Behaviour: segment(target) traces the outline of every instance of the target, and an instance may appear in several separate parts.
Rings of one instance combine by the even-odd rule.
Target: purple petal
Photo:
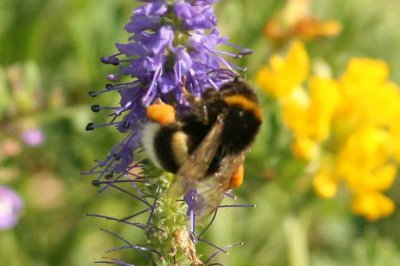
[[[212,7],[207,5],[205,6],[197,5],[193,5],[185,1],[181,0],[176,2],[174,6],[175,14],[176,12],[177,17],[181,19],[184,27],[186,30],[203,29],[210,29],[216,26],[217,19],[214,14]]]
[[[127,32],[134,33],[138,33],[145,30],[154,30],[158,28],[161,20],[160,17],[156,17],[138,16],[133,16],[130,23],[126,24],[125,28]]]
[[[9,229],[15,226],[18,221],[19,215],[22,208],[23,204],[22,200],[18,194],[12,190],[4,186],[0,186],[0,229]]]
[[[175,56],[175,60],[174,69],[175,79],[178,83],[181,82],[183,77],[186,76],[189,71],[192,67],[193,64],[192,59],[188,53],[185,47],[181,46],[179,46],[179,47],[171,49]]]
[[[133,13],[135,14],[133,15],[152,16],[156,15],[159,16],[164,15],[168,10],[167,4],[159,2],[158,3],[156,2],[157,3],[152,3],[144,5],[135,9]]]
[[[38,146],[42,145],[44,141],[44,135],[42,131],[38,128],[30,128],[32,129],[27,129],[23,131],[22,136],[23,141],[29,146],[35,147]]]
[[[163,3],[149,3],[151,4],[146,4],[142,6],[135,9],[131,18],[131,20],[125,27],[126,31],[132,33],[139,33],[146,30],[156,30],[160,25],[161,20],[161,16],[165,14],[168,10],[167,6]]]

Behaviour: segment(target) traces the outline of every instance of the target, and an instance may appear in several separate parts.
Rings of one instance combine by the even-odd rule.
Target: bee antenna
[[[221,78],[224,78],[229,77],[227,78],[232,78],[236,79],[239,78],[239,75],[235,72],[234,71],[229,69],[225,69],[221,68],[222,69],[215,69],[211,70],[207,73],[208,75],[217,73],[216,74]]]

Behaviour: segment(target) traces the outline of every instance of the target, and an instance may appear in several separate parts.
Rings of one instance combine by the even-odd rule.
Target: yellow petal
[[[296,138],[292,145],[292,151],[295,156],[299,159],[303,160],[310,161],[315,158],[319,155],[319,144],[314,141],[308,138],[304,137],[300,137]]]
[[[309,69],[309,58],[302,43],[295,41],[289,50],[286,58],[275,55],[270,58],[270,67],[262,67],[257,74],[256,80],[259,86],[271,94],[279,99],[288,95],[305,80],[308,75]]]
[[[336,179],[332,177],[331,173],[325,168],[323,166],[317,173],[314,177],[313,180],[313,186],[318,195],[325,198],[331,198],[335,196],[337,191],[337,188],[338,184]]]
[[[308,96],[302,88],[297,88],[289,95],[281,100],[280,102],[282,110],[283,120],[287,127],[291,129],[297,135],[305,136],[307,132],[307,110],[309,105],[309,101]]]
[[[384,195],[376,192],[372,192],[370,193],[361,195],[357,195],[353,200],[352,209],[354,213],[360,215],[365,216],[368,220],[373,221],[383,217],[387,217],[393,213],[395,209],[395,206],[392,200]]]
[[[323,141],[327,139],[329,135],[333,116],[335,112],[339,102],[339,96],[338,87],[336,82],[330,79],[314,77],[309,80],[310,96],[310,106],[308,112],[309,119],[308,124],[312,127],[312,131],[310,133],[315,139],[319,141]]]
[[[390,164],[389,164],[376,171],[375,172],[373,178],[372,184],[371,184],[373,189],[376,190],[380,191],[384,191],[388,189],[392,186],[394,182],[396,177],[397,169],[394,165]]]
[[[387,78],[389,73],[389,69],[387,64],[383,61],[366,58],[352,58],[349,62],[345,73],[342,78],[343,81],[346,82],[366,84],[378,84],[384,82]]]
[[[300,41],[295,41],[292,45],[289,51],[287,58],[287,71],[293,71],[292,74],[292,79],[293,79],[295,83],[299,84],[305,80],[309,73],[309,58],[304,46],[303,43],[299,42]]]

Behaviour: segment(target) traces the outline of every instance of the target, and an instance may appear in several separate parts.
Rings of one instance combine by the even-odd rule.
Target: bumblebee
[[[196,191],[195,208],[195,215],[201,219],[206,217],[217,208],[226,191],[239,187],[243,181],[243,164],[244,156],[253,142],[258,132],[262,122],[262,113],[255,93],[248,85],[239,79],[235,79],[222,85],[219,91],[212,89],[207,89],[201,98],[187,97],[191,103],[191,110],[181,114],[176,114],[172,106],[160,103],[149,106],[147,110],[147,116],[151,122],[146,124],[142,133],[142,144],[152,162],[158,167],[175,174],[175,178],[168,192],[172,195],[180,195],[192,189]]]

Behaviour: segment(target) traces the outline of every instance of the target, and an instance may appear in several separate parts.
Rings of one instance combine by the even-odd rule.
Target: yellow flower
[[[309,82],[310,105],[308,111],[308,119],[307,123],[310,127],[309,135],[319,142],[327,140],[330,133],[330,128],[333,116],[339,102],[339,94],[338,89],[337,82],[329,79],[324,78],[312,77]]]
[[[313,186],[318,195],[325,198],[331,198],[335,196],[337,191],[338,183],[338,181],[333,177],[331,169],[330,170],[328,166],[324,165],[323,164],[314,177],[313,180]]]
[[[380,193],[374,192],[370,192],[372,193],[358,195],[354,197],[352,204],[352,209],[355,214],[363,215],[369,220],[373,221],[378,219],[384,217],[391,215],[395,210],[395,206],[392,200],[384,195]]]
[[[269,93],[279,98],[288,95],[306,79],[309,71],[309,58],[302,43],[298,42],[294,42],[290,49],[286,58],[283,58],[277,55],[272,56],[270,60],[270,67],[265,66],[260,69],[256,79],[258,84]]]
[[[387,79],[389,70],[385,62],[378,60],[371,59],[367,58],[353,58],[349,61],[347,69],[341,79],[344,85],[356,84],[359,86],[367,87],[371,87],[385,83]],[[357,88],[348,88],[348,90],[356,93],[356,95],[359,94]]]
[[[390,134],[392,138],[391,137],[391,141],[392,145],[391,146],[393,150],[394,156],[398,163],[399,161],[400,163],[400,123],[394,123],[390,129],[391,134]],[[397,121],[400,121],[400,117],[399,117]]]
[[[356,58],[350,60],[347,70],[339,81],[340,85],[340,90],[343,100],[338,111],[338,119],[347,119],[352,127],[357,124],[369,123],[379,126],[387,126],[396,121],[400,110],[400,105],[398,104],[400,100],[400,95],[399,88],[394,84],[387,80],[388,74],[388,67],[383,61],[368,59],[360,59]]]
[[[352,210],[357,214],[366,216],[371,221],[391,214],[395,208],[393,202],[383,194],[394,184],[398,166],[395,162],[400,163],[400,90],[398,86],[388,80],[389,70],[385,62],[379,60],[356,58],[350,60],[346,70],[341,78],[337,80],[315,76],[308,77],[308,57],[302,45],[297,42],[293,44],[286,59],[279,58],[279,65],[273,58],[271,67],[264,67],[258,74],[257,78],[259,85],[274,96],[280,105],[283,120],[285,124],[293,133],[292,152],[298,158],[319,165],[314,173],[313,186],[318,195],[327,198],[335,196],[339,183],[343,183],[353,197]],[[307,72],[303,67],[307,64]]]
[[[338,171],[339,175],[346,176],[351,172],[350,169],[355,168],[359,170],[362,169],[366,169],[369,171],[373,171],[383,165],[388,161],[390,153],[390,149],[389,136],[386,130],[373,127],[361,129],[353,132],[349,135],[347,141],[343,143],[337,155],[339,159],[338,162]]]
[[[319,19],[312,15],[311,6],[311,0],[288,0],[281,10],[275,13],[272,18],[266,24],[263,31],[265,37],[273,41],[274,43],[279,45],[284,43],[293,38],[297,38],[305,40],[312,40],[325,37],[332,37],[338,35],[341,31],[342,27],[339,21],[331,20],[325,20]]]
[[[283,112],[283,120],[289,128],[293,130],[298,135],[305,131],[305,122],[307,114],[307,110],[309,105],[309,101],[308,96],[302,88],[298,87],[292,91],[292,93],[285,96],[280,99],[280,104],[282,108]]]
[[[318,156],[320,151],[319,146],[317,142],[309,138],[305,137],[295,137],[295,138],[292,145],[292,151],[293,153],[297,158],[309,161]]]

